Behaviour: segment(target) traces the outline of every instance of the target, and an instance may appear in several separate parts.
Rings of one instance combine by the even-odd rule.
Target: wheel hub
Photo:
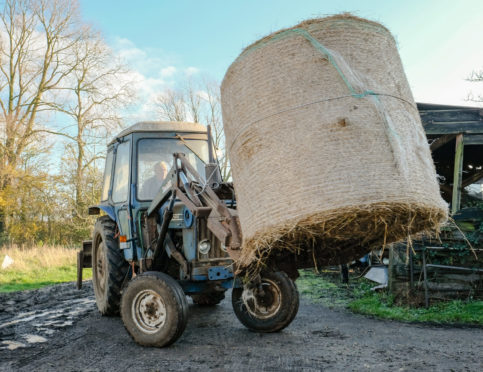
[[[132,314],[135,324],[146,333],[155,333],[166,323],[166,307],[163,300],[159,294],[152,290],[142,290],[136,295],[132,304]]]
[[[257,288],[249,288],[245,287],[242,294],[242,300],[247,309],[250,314],[259,319],[266,319],[272,317],[279,311],[282,301],[282,294],[278,284],[269,279],[263,278],[261,283],[262,291]]]

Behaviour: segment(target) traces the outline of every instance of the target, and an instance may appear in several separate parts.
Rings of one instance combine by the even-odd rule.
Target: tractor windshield
[[[185,138],[181,139],[142,139],[138,141],[137,148],[137,196],[138,200],[152,200],[158,191],[161,184],[173,164],[173,153],[184,153],[191,164],[203,178],[204,176],[204,164],[208,162],[208,144],[206,140],[188,139]]]

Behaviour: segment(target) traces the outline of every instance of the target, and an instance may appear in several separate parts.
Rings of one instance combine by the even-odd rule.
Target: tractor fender
[[[100,214],[100,210],[104,211],[113,221],[117,221],[115,214],[115,212],[114,207],[105,205],[95,205],[93,206],[89,206],[88,210],[88,214],[91,215],[98,215]]]
[[[100,205],[99,208],[105,212],[113,221],[117,221],[115,214],[114,207],[110,206]]]

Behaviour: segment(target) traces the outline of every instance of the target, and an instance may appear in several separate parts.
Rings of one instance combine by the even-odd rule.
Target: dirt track
[[[266,371],[373,370],[379,371],[396,370],[482,371],[483,332],[481,328],[454,328],[414,325],[371,319],[341,310],[337,311],[302,300],[298,316],[288,328],[277,334],[257,334],[247,331],[237,320],[232,310],[230,296],[214,309],[190,306],[190,320],[186,330],[178,342],[168,348],[158,349],[141,347],[134,343],[124,329],[121,319],[101,317],[97,312],[90,283],[81,291],[76,291],[73,284],[69,283],[35,291],[13,294],[0,294],[0,371],[81,370],[99,371],[172,370]]]

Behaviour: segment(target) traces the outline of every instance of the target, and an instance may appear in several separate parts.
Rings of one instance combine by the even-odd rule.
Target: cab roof
[[[142,122],[139,122],[123,130],[117,135],[115,136],[109,144],[110,145],[118,139],[135,132],[178,132],[201,133],[207,133],[207,128],[199,123],[186,122],[166,121],[146,121]]]

